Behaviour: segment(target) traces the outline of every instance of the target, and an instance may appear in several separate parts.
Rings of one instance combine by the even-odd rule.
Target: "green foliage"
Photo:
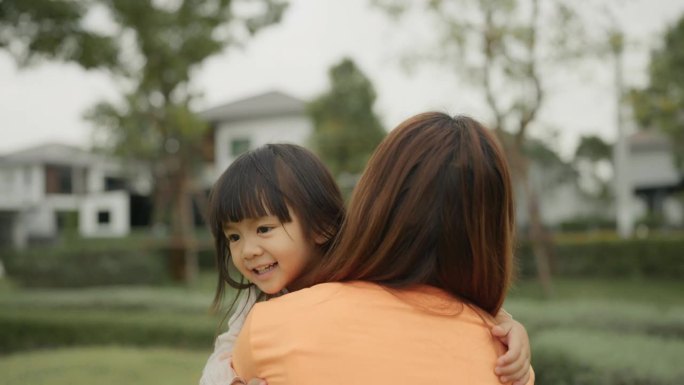
[[[29,287],[74,287],[123,284],[145,284],[162,282],[167,277],[167,270],[163,256],[148,249],[120,245],[113,247],[106,247],[96,244],[78,244],[44,248],[35,248],[22,251],[5,251],[2,258],[6,264],[7,273],[20,284]]]
[[[602,175],[599,171],[599,166],[606,166],[612,169],[612,145],[606,142],[600,137],[592,135],[582,136],[574,155],[573,163],[578,172],[580,177],[579,182],[588,198],[603,204],[612,199],[613,193],[610,179],[608,175]]]
[[[133,385],[163,384],[168,385],[184,385],[197,383],[208,353],[194,351],[153,348],[139,349],[127,347],[93,347],[87,348],[64,349],[21,353],[0,358],[0,373],[3,373],[3,385],[10,385],[66,385],[83,384],[116,385],[124,384]]]
[[[581,137],[577,148],[575,152],[575,159],[587,159],[593,162],[596,162],[602,160],[612,160],[612,146],[599,137],[594,135],[587,135]]]
[[[114,38],[85,28],[82,22],[94,2],[62,0],[2,0],[0,4],[0,49],[7,50],[20,64],[25,65],[46,58],[75,62],[86,68],[103,67],[110,68],[118,65],[118,49]]]
[[[531,340],[533,348],[534,366],[537,376],[536,383],[545,384],[577,384],[636,385],[640,384],[671,385],[684,383],[684,369],[681,365],[681,358],[684,353],[684,341],[674,340],[622,333],[598,332],[579,329],[572,330],[551,331],[538,334]]]
[[[589,278],[557,278],[554,282],[554,300],[543,299],[539,282],[521,281],[514,286],[504,307],[525,326],[529,334],[532,347],[532,361],[538,384],[673,384],[681,382],[682,368],[679,363],[684,345],[684,309],[681,305],[681,293],[684,288],[684,280],[657,280]]]
[[[576,328],[592,331],[607,331],[641,335],[653,337],[684,340],[684,311],[679,304],[678,298],[671,298],[666,302],[660,302],[658,298],[635,295],[629,296],[645,284],[654,285],[653,281],[604,281],[600,283],[581,280],[565,280],[564,283],[568,292],[572,289],[580,293],[566,293],[557,297],[563,298],[552,301],[544,301],[524,299],[514,290],[511,294],[512,299],[506,303],[505,309],[510,312],[534,335],[555,330],[566,330]],[[651,291],[650,295],[676,296],[674,289],[682,289],[682,285],[659,285],[656,289]],[[621,293],[604,288],[612,282],[626,291]],[[585,284],[589,285],[590,289],[584,289]],[[591,289],[597,290],[596,295]]]
[[[120,72],[128,88],[122,90],[123,100],[116,102],[101,102],[85,115],[98,127],[99,146],[126,158],[144,161],[153,176],[153,225],[162,225],[170,228],[174,242],[180,246],[177,258],[172,258],[174,278],[189,280],[194,278],[196,254],[193,237],[192,196],[202,193],[196,180],[201,174],[202,150],[208,127],[190,108],[197,95],[192,86],[192,74],[204,61],[227,47],[241,44],[263,27],[278,22],[287,4],[279,0],[239,1],[213,0],[184,0],[172,3],[149,0],[102,0],[117,25],[128,40],[121,39],[121,44],[126,44],[127,60],[122,61]]]
[[[652,53],[651,62],[649,68],[650,81],[648,86],[643,89],[631,91],[629,98],[636,117],[641,127],[648,129],[657,129],[670,137],[677,164],[680,170],[684,170],[684,122],[681,117],[684,111],[684,65],[684,16],[674,26],[670,27],[665,35],[663,46]]]
[[[180,168],[178,163],[196,165],[200,153],[199,148],[206,126],[191,110],[189,106],[196,96],[190,84],[192,72],[208,58],[220,52],[227,46],[242,43],[251,34],[268,25],[279,21],[287,4],[277,0],[260,0],[258,10],[247,13],[239,11],[241,2],[185,0],[174,6],[150,0],[131,1],[125,0],[102,0],[121,30],[132,35],[134,39],[128,48],[129,59],[121,63],[120,71],[133,87],[125,93],[122,103],[103,102],[94,107],[87,115],[101,130],[102,145],[115,150],[118,154],[152,162],[156,169],[161,169],[163,174],[172,174]],[[227,33],[229,24],[231,33]]]
[[[123,310],[64,309],[52,309],[24,307],[6,307],[0,315],[0,351],[4,352],[51,347],[117,344],[137,346],[169,346],[187,348],[206,348],[211,347],[218,321],[200,312],[193,314],[185,314],[163,310],[156,310],[152,312]]]
[[[339,176],[344,173],[357,174],[363,170],[370,155],[385,134],[380,121],[373,111],[376,94],[371,82],[351,59],[345,59],[330,69],[329,76],[331,84],[330,90],[319,97],[310,104],[309,108],[314,124],[314,133],[311,140],[313,147],[335,176]]]
[[[213,288],[208,285],[200,288],[188,288],[181,286],[30,291],[21,289],[3,288],[0,292],[0,351],[7,353],[0,358],[0,373],[4,373],[3,383],[41,383],[49,372],[50,384],[101,383],[139,374],[141,383],[163,381],[167,365],[178,365],[170,371],[187,382],[188,375],[198,376],[208,354],[220,315],[212,317],[206,314]],[[684,347],[684,315],[680,295],[684,287],[680,281],[589,280],[560,280],[556,280],[557,298],[553,301],[535,300],[531,288],[523,281],[515,289],[504,307],[527,327],[532,345],[532,362],[539,384],[681,384],[682,367],[679,363]],[[27,349],[103,345],[145,346],[145,350],[127,347],[97,347],[21,352]],[[196,354],[184,350],[172,352],[157,347],[198,350]],[[206,274],[207,284],[214,279],[214,274]],[[89,381],[99,375],[107,379]],[[123,382],[136,383],[137,377]]]
[[[555,256],[552,261],[551,267],[554,274],[560,277],[643,277],[665,279],[682,279],[684,275],[684,237],[663,237],[661,238],[631,239],[627,240],[615,239],[595,239],[558,241],[555,246]],[[535,263],[529,243],[524,241],[519,244],[517,252],[520,274],[524,277],[530,277],[535,275]]]
[[[535,167],[539,167],[543,172],[544,177],[540,181],[542,185],[539,187],[543,190],[552,189],[564,183],[569,180],[576,180],[577,174],[572,165],[562,160],[555,151],[542,141],[530,138],[524,144],[523,149],[525,154],[533,163]],[[504,134],[509,139],[513,140],[509,135]]]
[[[2,352],[51,347],[110,344],[144,346],[167,346],[210,350],[213,338],[223,314],[210,315],[208,311],[214,286],[215,273],[202,275],[204,284],[192,287],[176,285],[137,287],[124,286],[71,289],[44,289],[4,288],[0,293],[0,345]]]
[[[559,230],[563,231],[571,232],[584,231],[611,230],[616,228],[615,219],[611,218],[610,219],[597,215],[595,216],[589,215],[587,216],[578,216],[564,221],[559,224]]]

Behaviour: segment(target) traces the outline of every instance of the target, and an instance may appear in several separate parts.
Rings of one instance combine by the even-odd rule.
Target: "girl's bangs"
[[[249,162],[240,162],[240,164],[234,164],[235,169],[230,178],[226,178],[221,184],[218,198],[216,214],[220,223],[239,222],[246,218],[255,218],[272,215],[277,217],[283,223],[290,222],[291,220],[284,195],[277,183],[278,179],[276,174],[275,167],[262,167],[258,164],[244,164]]]

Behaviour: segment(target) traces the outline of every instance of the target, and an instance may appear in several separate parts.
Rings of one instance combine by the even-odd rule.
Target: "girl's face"
[[[261,291],[268,294],[277,294],[300,276],[314,250],[313,241],[307,240],[304,235],[299,220],[290,209],[291,222],[282,224],[276,216],[267,216],[256,218],[247,218],[239,222],[227,223],[224,227],[224,233],[228,241],[232,260],[234,264],[243,276],[258,286]]]

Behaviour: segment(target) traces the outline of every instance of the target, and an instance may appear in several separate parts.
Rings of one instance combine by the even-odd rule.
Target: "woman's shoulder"
[[[344,303],[354,302],[356,298],[370,299],[375,293],[380,294],[381,290],[380,287],[374,284],[362,282],[329,282],[315,285],[311,287],[288,293],[264,302],[260,302],[255,305],[256,311],[260,313],[267,313],[271,316],[282,314],[293,314],[293,310],[310,311],[326,306],[340,306]]]

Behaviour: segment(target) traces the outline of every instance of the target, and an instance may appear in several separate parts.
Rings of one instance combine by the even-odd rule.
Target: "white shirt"
[[[229,319],[228,324],[228,330],[217,337],[215,344],[214,351],[209,358],[204,368],[199,384],[202,385],[229,385],[236,376],[231,367],[231,358],[233,347],[242,328],[247,315],[254,305],[261,293],[255,285],[247,289],[242,291],[236,303],[236,309]]]

